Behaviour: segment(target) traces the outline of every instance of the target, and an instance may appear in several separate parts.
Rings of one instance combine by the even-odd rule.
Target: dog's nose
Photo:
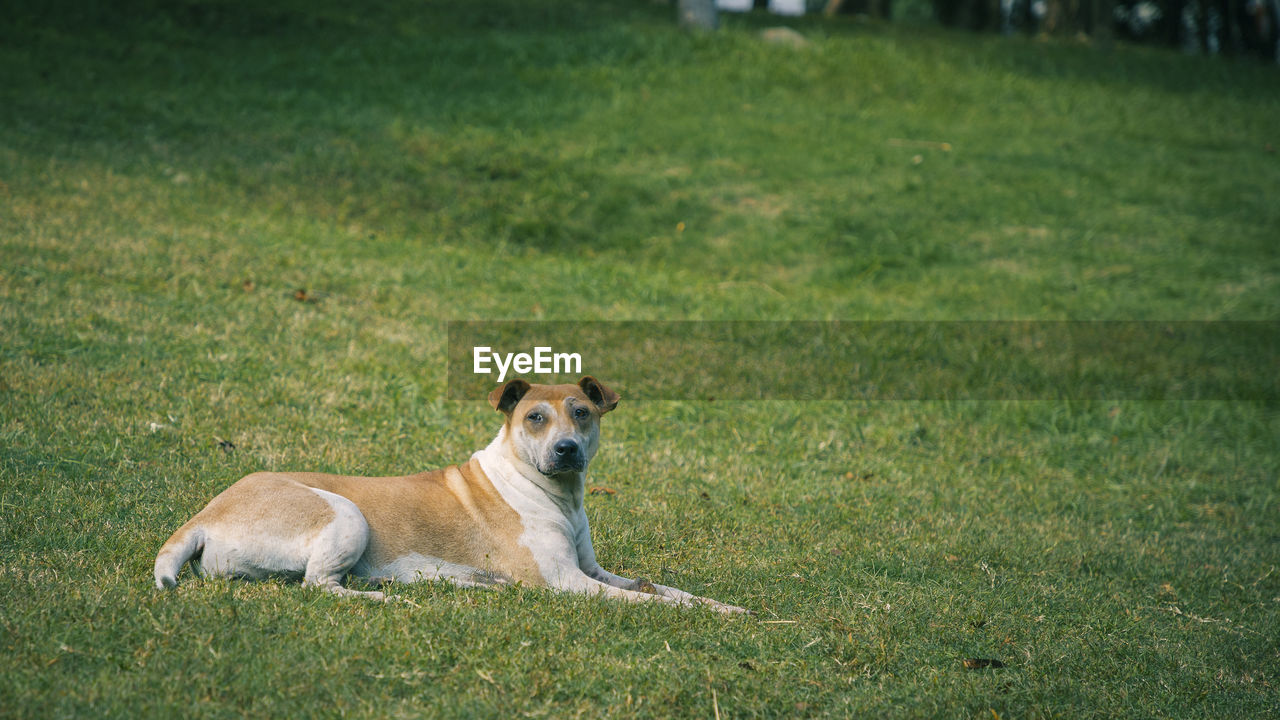
[[[575,458],[578,454],[580,449],[578,443],[570,439],[562,439],[553,445],[553,450],[559,460],[567,460]]]

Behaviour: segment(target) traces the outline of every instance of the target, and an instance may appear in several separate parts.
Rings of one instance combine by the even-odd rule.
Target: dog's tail
[[[205,540],[203,529],[192,520],[175,531],[159,550],[154,567],[154,575],[157,589],[170,589],[176,587],[178,574],[188,561],[203,551]]]

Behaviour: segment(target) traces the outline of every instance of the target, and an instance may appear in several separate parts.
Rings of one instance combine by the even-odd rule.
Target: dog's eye
[[[526,419],[530,422],[535,424],[543,422],[544,418],[543,414],[539,412],[532,412],[527,415]]]
[[[578,419],[584,419],[588,417],[590,413],[586,408],[582,407],[577,407],[574,411],[574,417]]]

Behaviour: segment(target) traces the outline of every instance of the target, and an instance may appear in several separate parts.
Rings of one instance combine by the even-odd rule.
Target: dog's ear
[[[496,410],[500,411],[509,416],[521,399],[528,391],[531,386],[527,381],[520,379],[513,379],[491,392],[488,398],[490,405]]]
[[[618,394],[609,389],[593,377],[585,376],[577,383],[591,402],[596,405],[602,414],[611,411],[616,407],[619,400]]]

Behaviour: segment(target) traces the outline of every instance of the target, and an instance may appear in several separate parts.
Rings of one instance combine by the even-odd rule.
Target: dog
[[[189,560],[197,575],[259,579],[267,577],[301,578],[304,585],[320,586],[337,595],[385,600],[383,592],[354,590],[342,584],[349,574],[377,584],[442,579],[463,587],[487,587],[518,583],[629,601],[706,606],[724,613],[746,613],[745,609],[644,580],[624,578],[602,569],[596,560],[584,507],[586,469],[598,449],[600,417],[617,407],[619,395],[588,375],[575,384],[537,385],[515,378],[496,388],[487,399],[506,418],[493,441],[462,464],[408,476],[362,477],[313,473],[257,472],[244,477],[221,493],[179,529],[159,548],[153,574],[158,589],[176,588],[179,571]]]

